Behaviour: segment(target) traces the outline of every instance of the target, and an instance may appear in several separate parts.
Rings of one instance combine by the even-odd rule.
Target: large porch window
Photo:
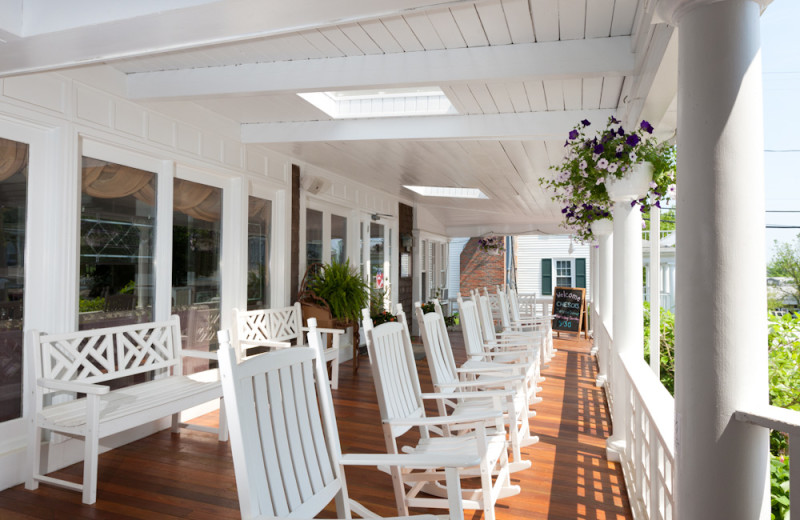
[[[156,177],[154,173],[89,157],[82,157],[81,210],[79,278],[80,282],[79,303],[79,330],[151,321],[153,317],[153,261],[155,245],[156,200]]]
[[[248,310],[269,308],[271,303],[270,294],[270,250],[272,226],[272,201],[252,196],[249,199],[248,224],[248,267],[247,290],[247,306]]]
[[[29,155],[29,148],[27,144],[0,138],[0,368],[0,423],[21,417],[22,393],[23,313],[24,279],[24,262],[27,198],[27,167]]]
[[[220,305],[221,283],[220,262],[222,199],[222,189],[186,180],[174,179],[173,214],[172,308],[172,313],[180,315],[184,348],[207,351],[217,350],[218,345],[216,334],[220,327]],[[207,361],[189,358],[184,361],[184,372],[190,374],[210,368]]]

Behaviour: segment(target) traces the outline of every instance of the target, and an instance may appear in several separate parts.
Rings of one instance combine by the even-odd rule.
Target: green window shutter
[[[575,277],[576,287],[581,288],[586,288],[586,258],[576,258],[575,261],[576,276]]]
[[[542,273],[542,295],[552,295],[552,259],[541,259]]]

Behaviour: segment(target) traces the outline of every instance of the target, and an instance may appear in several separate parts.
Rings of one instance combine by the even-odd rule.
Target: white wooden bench
[[[28,474],[26,489],[36,489],[41,482],[81,491],[83,503],[91,504],[96,501],[98,461],[100,439],[172,415],[172,432],[181,427],[218,433],[220,441],[227,441],[227,427],[222,400],[221,384],[216,376],[210,383],[183,375],[183,357],[197,357],[216,360],[216,352],[182,350],[179,318],[173,315],[170,320],[58,334],[47,334],[36,331],[29,331],[28,344],[31,354],[26,362],[27,392],[28,449],[27,454]],[[42,434],[44,430],[85,439],[83,484],[46,476],[41,467]],[[220,398],[220,429],[180,423],[180,411]],[[145,380],[121,388],[111,389],[115,380],[133,378]]]
[[[235,326],[233,330],[233,345],[239,361],[246,358],[248,350],[258,347],[283,348],[291,346],[308,346],[303,334],[309,329],[302,326],[302,312],[300,302],[288,307],[242,311],[234,308],[233,313]],[[323,356],[326,362],[332,361],[330,382],[333,389],[338,389],[339,357],[340,336],[346,331],[339,329],[319,328],[315,329],[323,334],[332,334],[331,346],[323,349]]]

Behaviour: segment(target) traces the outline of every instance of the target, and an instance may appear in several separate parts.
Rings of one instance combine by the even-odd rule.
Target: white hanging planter
[[[653,165],[648,162],[634,164],[622,178],[619,178],[609,175],[605,183],[607,192],[611,200],[616,202],[637,200],[645,196],[650,188],[650,183],[653,177]]]
[[[590,224],[591,229],[592,233],[595,237],[602,236],[610,235],[613,231],[613,223],[612,219],[608,218],[604,218],[595,221]]]

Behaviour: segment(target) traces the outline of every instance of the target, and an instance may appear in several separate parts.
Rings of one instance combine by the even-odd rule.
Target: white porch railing
[[[790,465],[790,483],[794,481],[795,485],[790,486],[790,504],[800,504],[800,455],[800,412],[769,405],[751,409],[743,409],[735,411],[734,418],[738,421],[784,432],[789,435],[789,460],[796,463]],[[791,515],[792,519],[800,518],[800,507],[796,507]]]
[[[627,424],[625,451],[620,456],[631,508],[635,519],[658,520],[669,520],[673,519],[675,474],[674,467],[674,399],[664,387],[644,360],[635,356],[623,358],[621,364],[613,363],[610,357],[613,350],[613,339],[594,312],[594,339],[597,350],[598,361],[602,368],[604,359],[607,372],[606,381],[600,381],[605,387],[613,424]],[[625,381],[625,390],[622,396],[611,395],[609,382],[615,377],[623,377]],[[628,414],[627,421],[616,421],[613,414],[620,410]],[[616,374],[615,366],[622,366],[622,373]],[[615,398],[621,399],[621,407],[616,406]]]
[[[627,447],[622,458],[623,471],[634,517],[652,520],[669,520],[673,518],[674,504],[674,482],[675,478],[674,461],[674,399],[664,387],[644,360],[634,355],[621,358],[625,373],[620,375],[626,379],[626,393],[628,417]]]

